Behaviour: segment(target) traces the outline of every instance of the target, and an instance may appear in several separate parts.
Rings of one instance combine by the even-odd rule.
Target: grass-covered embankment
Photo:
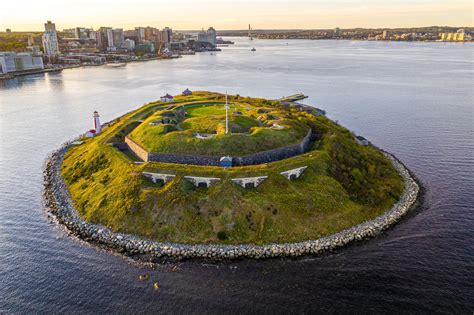
[[[85,220],[109,226],[116,231],[138,234],[155,240],[188,243],[226,243],[237,244],[248,243],[293,242],[317,238],[337,232],[378,216],[390,207],[397,199],[403,190],[403,181],[390,162],[375,147],[358,145],[349,131],[335,124],[325,117],[317,117],[290,109],[275,108],[280,111],[285,110],[288,120],[309,126],[321,136],[310,152],[296,157],[268,164],[228,169],[160,163],[133,164],[131,159],[111,146],[112,142],[128,134],[137,120],[146,120],[169,105],[158,103],[149,104],[119,119],[96,138],[87,140],[83,145],[73,148],[67,153],[62,168],[62,173],[68,186],[77,209]],[[266,175],[268,179],[255,189],[244,189],[231,182],[230,178]],[[220,177],[220,181],[208,189],[197,188],[182,178],[185,175]],[[164,185],[153,184],[141,176],[142,171],[169,173],[178,175],[174,180]],[[290,182],[278,172],[302,166],[309,167],[300,179]],[[277,106],[263,100],[242,98],[240,102],[262,107]],[[202,93],[193,96],[195,101],[218,99],[219,95]]]

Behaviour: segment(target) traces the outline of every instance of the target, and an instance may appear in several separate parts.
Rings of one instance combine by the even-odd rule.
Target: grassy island
[[[229,96],[229,133],[225,134],[225,95],[211,92],[195,92],[189,96],[176,96],[172,102],[151,102],[105,126],[101,134],[69,149],[64,159],[61,170],[76,208],[84,220],[109,226],[113,231],[136,234],[156,241],[197,244],[213,243],[234,244],[258,244],[292,242],[314,239],[334,233],[379,216],[397,201],[404,189],[403,180],[391,163],[376,147],[359,145],[353,134],[324,116],[302,109],[296,105],[256,98]],[[206,166],[156,162],[136,163],[140,160],[131,152],[118,145],[127,137],[149,152],[194,155],[237,157],[297,144],[303,140],[309,129],[315,135],[309,149],[299,155],[264,164],[233,167]],[[231,179],[265,176],[264,181],[254,188],[242,188]],[[220,179],[208,187],[197,187],[184,176],[210,177]],[[144,173],[172,174],[173,178],[163,183],[153,183]],[[302,167],[307,167],[299,178],[290,180],[280,173]]]

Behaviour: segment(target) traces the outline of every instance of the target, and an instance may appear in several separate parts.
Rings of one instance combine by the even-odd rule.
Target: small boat
[[[109,63],[107,64],[106,65],[106,66],[113,67],[122,67],[126,65],[126,63]]]
[[[252,48],[251,51],[254,52],[257,50],[254,48]]]

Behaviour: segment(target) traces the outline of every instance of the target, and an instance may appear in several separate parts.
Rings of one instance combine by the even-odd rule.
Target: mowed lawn
[[[158,111],[142,123],[130,134],[131,138],[150,152],[207,155],[223,155],[240,156],[294,144],[300,142],[304,137],[309,127],[297,122],[286,120],[279,124],[285,124],[285,129],[279,130],[270,128],[273,121],[261,121],[257,119],[261,116],[252,105],[230,104],[229,109],[229,134],[225,135],[225,103],[205,103],[183,106],[186,112],[185,117],[172,117],[177,120],[177,124],[157,125],[149,124],[158,119],[162,119],[165,111]],[[207,139],[196,138],[197,134],[213,135]],[[170,115],[168,110],[165,115]]]

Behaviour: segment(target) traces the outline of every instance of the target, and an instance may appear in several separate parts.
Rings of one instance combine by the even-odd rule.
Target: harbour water
[[[177,59],[128,64],[124,67],[94,67],[65,70],[61,72],[27,76],[0,82],[0,313],[62,312],[75,313],[120,312],[289,312],[293,311],[394,313],[400,310],[415,312],[473,313],[474,302],[474,44],[341,41],[271,40],[249,41],[245,38],[232,38],[236,43],[215,54],[202,53]],[[91,128],[93,111],[98,110],[103,121],[108,121],[166,93],[176,94],[188,87],[192,90],[200,89],[271,98],[303,92],[311,97],[303,102],[324,108],[330,117],[398,157],[415,173],[426,188],[426,194],[420,206],[396,226],[377,238],[330,254],[293,260],[287,259],[217,263],[186,262],[156,266],[144,266],[69,237],[62,228],[50,220],[42,204],[42,168],[46,157],[62,143]],[[149,273],[150,280],[140,281],[139,275]],[[160,284],[160,290],[153,289],[153,281]]]

